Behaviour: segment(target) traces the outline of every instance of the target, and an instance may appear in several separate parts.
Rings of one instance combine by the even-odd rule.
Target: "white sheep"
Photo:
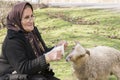
[[[117,80],[120,80],[120,51],[110,47],[104,46],[100,46],[88,49],[83,48],[78,42],[72,51],[66,58],[67,61],[71,61],[72,62],[73,70],[74,68],[74,73],[78,79],[79,80],[108,80],[109,77],[111,73],[115,75],[117,78]]]

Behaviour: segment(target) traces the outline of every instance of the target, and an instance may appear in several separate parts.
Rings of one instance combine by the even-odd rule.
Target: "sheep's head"
[[[66,61],[70,61],[74,62],[78,60],[78,59],[82,59],[86,54],[89,54],[90,55],[89,51],[85,49],[85,48],[81,46],[79,42],[77,42],[71,53],[67,55],[69,56],[66,57]]]

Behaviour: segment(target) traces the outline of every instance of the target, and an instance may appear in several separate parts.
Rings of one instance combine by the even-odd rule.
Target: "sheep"
[[[99,46],[87,49],[86,49],[79,44],[81,43],[77,43],[70,54],[67,55],[66,60],[72,62],[72,66],[74,70],[74,74],[75,74],[78,80],[109,80],[109,77],[111,73],[115,75],[117,78],[117,80],[120,80],[120,51],[114,48],[106,46]]]

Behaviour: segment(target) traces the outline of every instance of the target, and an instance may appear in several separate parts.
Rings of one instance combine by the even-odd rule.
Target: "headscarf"
[[[7,28],[11,30],[18,31],[23,31],[24,34],[26,39],[28,40],[31,45],[31,47],[32,47],[34,52],[37,57],[40,55],[42,55],[45,50],[44,49],[42,44],[39,40],[37,35],[35,34],[34,30],[30,32],[26,32],[23,28],[22,24],[21,23],[22,15],[26,5],[29,5],[31,8],[33,12],[33,8],[31,4],[27,2],[22,2],[17,4],[12,8],[12,9],[10,13],[8,14],[7,19]]]
[[[22,28],[21,22],[23,11],[26,5],[29,5],[31,8],[33,12],[33,8],[31,4],[27,2],[20,2],[22,3],[17,3],[12,9],[10,13],[8,14],[7,19],[7,28],[10,29],[17,31],[21,30],[24,31],[23,26]]]

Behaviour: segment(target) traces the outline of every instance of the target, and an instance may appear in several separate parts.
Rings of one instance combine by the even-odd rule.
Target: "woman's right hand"
[[[49,52],[45,54],[45,58],[47,63],[51,62],[52,61],[57,61],[61,60],[62,56],[63,56],[62,49],[56,49],[56,47],[54,48]]]

